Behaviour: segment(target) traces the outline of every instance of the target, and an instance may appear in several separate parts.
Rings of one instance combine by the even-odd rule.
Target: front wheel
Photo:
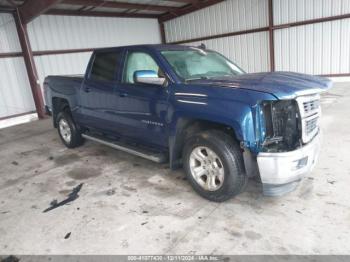
[[[222,202],[241,192],[246,186],[248,179],[245,174],[242,154],[238,145],[228,134],[218,130],[212,130],[203,132],[189,138],[186,142],[183,153],[183,164],[189,181],[196,192],[206,199],[217,202]]]
[[[81,131],[80,130],[74,122],[71,116],[68,112],[60,112],[57,116],[57,123],[59,136],[66,147],[71,148],[77,147],[83,143],[83,139],[81,135]]]

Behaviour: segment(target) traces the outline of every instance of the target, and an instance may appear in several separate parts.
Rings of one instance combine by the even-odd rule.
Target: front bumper
[[[317,160],[320,151],[321,139],[320,131],[313,139],[313,140],[304,146],[296,150],[288,152],[278,153],[259,153],[257,157],[257,161],[260,175],[263,186],[263,191],[264,195],[273,196],[278,196],[294,190],[301,178],[302,178],[312,170]]]

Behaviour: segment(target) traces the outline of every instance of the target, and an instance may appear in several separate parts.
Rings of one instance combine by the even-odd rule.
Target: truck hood
[[[195,80],[196,84],[210,85],[214,86],[245,89],[272,94],[279,99],[291,99],[303,95],[319,93],[328,89],[332,86],[331,80],[322,77],[290,72],[269,72],[267,73],[259,73],[245,74],[233,77],[222,77],[207,79]]]

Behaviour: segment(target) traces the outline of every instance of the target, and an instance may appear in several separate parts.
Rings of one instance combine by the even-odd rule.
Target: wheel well
[[[227,125],[215,122],[205,120],[191,119],[182,119],[178,121],[176,135],[172,142],[170,140],[170,166],[173,168],[178,168],[181,164],[182,151],[186,140],[193,135],[200,132],[212,129],[220,130],[230,135],[233,139],[239,143],[233,128]]]
[[[184,130],[185,134],[184,138],[186,139],[191,136],[199,132],[205,131],[211,129],[220,130],[232,136],[237,141],[234,130],[230,126],[223,124],[220,123],[203,120],[193,120],[188,124]]]
[[[53,120],[53,124],[55,128],[57,127],[57,123],[56,119],[59,112],[66,111],[70,112],[70,109],[68,101],[66,99],[57,97],[53,97],[55,98],[52,98],[52,110]]]

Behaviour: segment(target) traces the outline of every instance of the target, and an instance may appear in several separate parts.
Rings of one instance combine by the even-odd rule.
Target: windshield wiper
[[[188,82],[198,80],[206,80],[211,79],[207,76],[202,76],[193,78],[185,79],[185,82]]]

